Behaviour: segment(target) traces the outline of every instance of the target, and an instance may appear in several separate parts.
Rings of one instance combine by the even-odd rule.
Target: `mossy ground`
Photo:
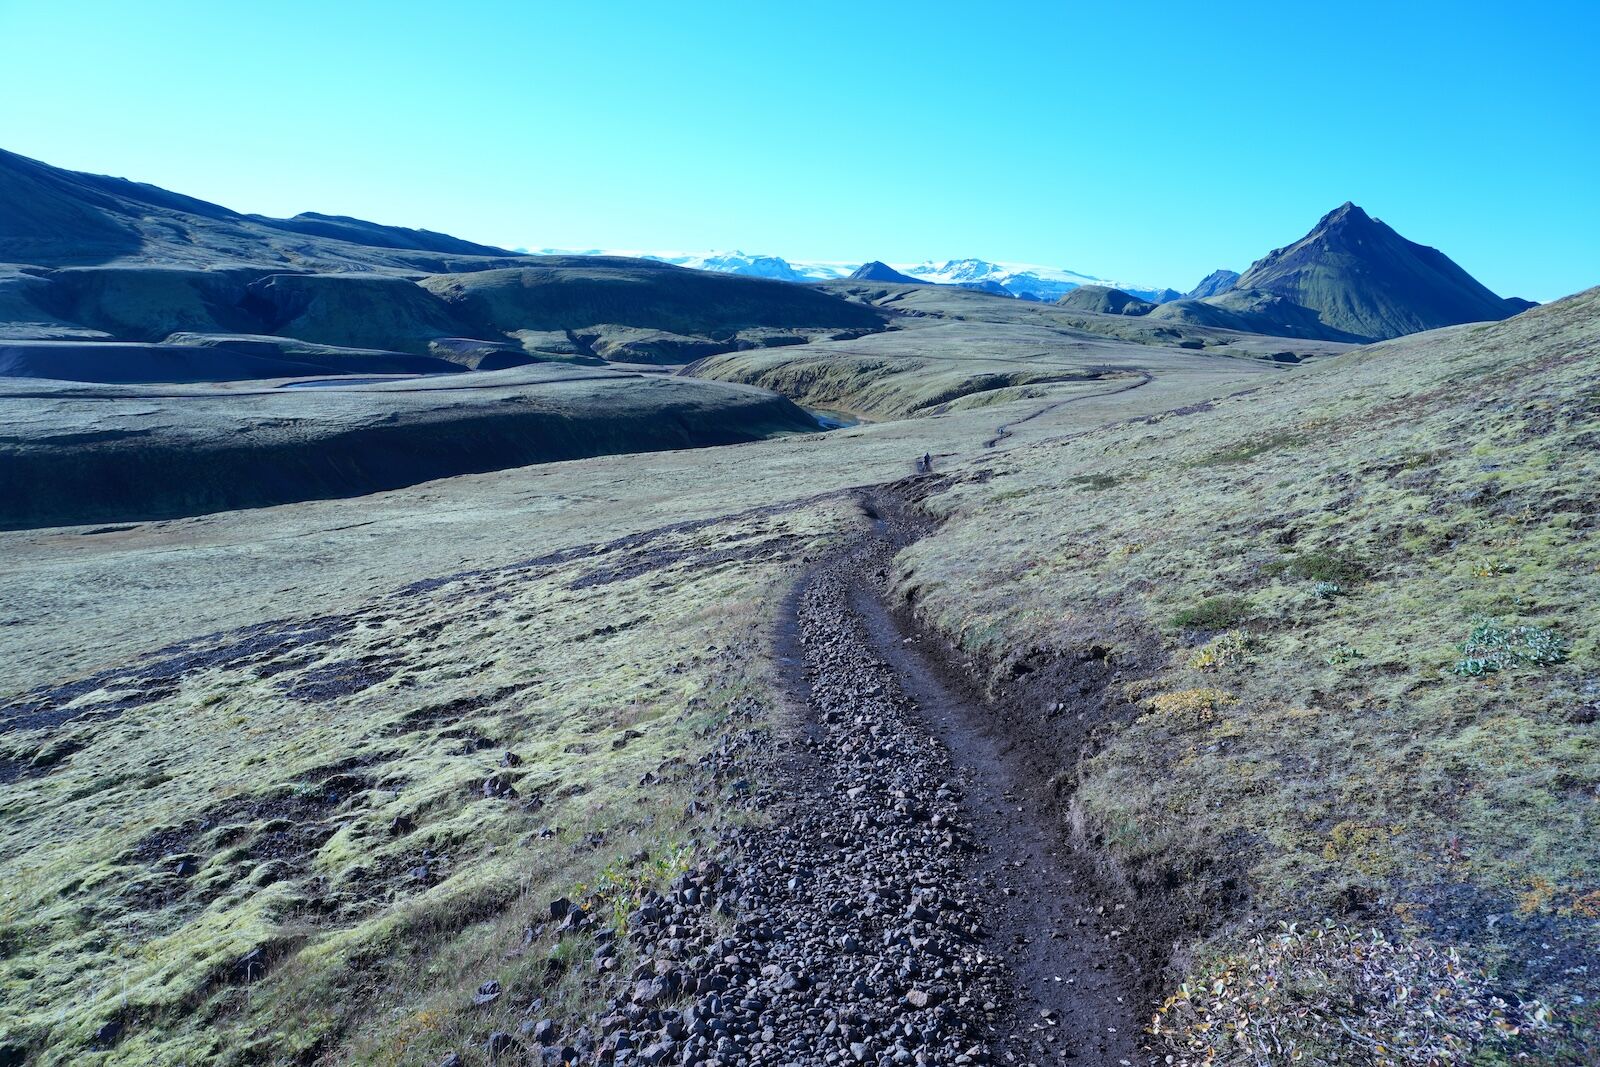
[[[732,709],[769,699],[759,639],[789,561],[838,522],[830,504],[660,534],[617,548],[482,572],[382,597],[346,615],[276,621],[247,636],[226,633],[191,643],[173,689],[149,700],[148,657],[62,703],[80,716],[58,726],[0,734],[0,753],[20,776],[7,785],[0,814],[1,1031],[48,1063],[274,1062],[311,1057],[372,1063],[424,1063],[482,1040],[492,1026],[511,1028],[530,1000],[582,1001],[578,978],[551,978],[548,960],[562,951],[554,934],[524,940],[553,897],[664,877],[721,815],[712,772],[698,760]],[[509,994],[487,1010],[470,1007],[472,992],[494,978]]]
[[[1596,368],[1600,363],[1600,289],[1493,326],[1469,326],[1389,343],[1303,372],[1247,397],[1012,452],[928,501],[944,526],[901,556],[897,581],[927,619],[996,665],[1020,648],[1105,646],[1124,651],[1129,717],[1081,768],[1077,798],[1086,838],[1110,849],[1124,870],[1147,886],[1192,881],[1197,892],[1226,856],[1242,861],[1246,905],[1213,886],[1218,920],[1346,918],[1467,946],[1524,995],[1545,998],[1573,1034],[1593,1033],[1600,879],[1600,614],[1600,562]],[[1566,661],[1471,679],[1448,673],[1478,617],[1550,629],[1567,640]],[[1241,635],[1236,655],[1202,655],[1227,628]],[[1160,655],[1134,662],[1140,638],[1162,634]]]

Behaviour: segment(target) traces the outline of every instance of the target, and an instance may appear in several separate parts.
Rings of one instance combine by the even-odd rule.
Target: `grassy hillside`
[[[1133,343],[1201,349],[1226,349],[1231,354],[1267,358],[1286,352],[1302,361],[1346,351],[1351,345],[1341,341],[1323,340],[1301,334],[1277,335],[1263,332],[1267,324],[1259,320],[1193,321],[1149,315],[1127,315],[995,296],[954,286],[909,286],[859,281],[839,281],[818,284],[818,288],[901,315],[900,324],[911,326],[930,320],[985,322],[1052,329],[1081,340],[1100,338]]]
[[[1507,999],[1537,998],[1557,1021],[1550,1062],[1592,1062],[1600,939],[1600,618],[1592,608],[1600,596],[1600,438],[1600,288],[1499,324],[1466,326],[1391,342],[1302,371],[1266,390],[1011,453],[955,477],[925,503],[944,525],[900,557],[896,584],[920,614],[981,660],[996,691],[1051,678],[1065,702],[1104,683],[1112,715],[1086,737],[1086,756],[1058,755],[1078,835],[1106,853],[1152,920],[1174,924],[1193,984],[1163,1016],[1179,1046],[1199,1051],[1228,1031],[1240,1003],[1268,995],[1268,972],[1392,1001],[1406,983],[1442,983],[1443,946],[1458,946]],[[1298,1019],[1275,1013],[1276,1034],[1314,1049],[1343,1039],[1336,1007]],[[1382,952],[1361,947],[1373,929],[1396,941],[1421,972],[1385,977]],[[1472,1030],[1467,1002],[1427,1001],[1442,1035]],[[1296,921],[1301,932],[1250,947],[1248,936]],[[1358,931],[1315,938],[1304,931],[1327,921]],[[1092,660],[1110,665],[1100,675],[1071,666]]]
[[[1146,385],[1151,378],[1212,377],[1219,390],[1226,381],[1246,382],[1274,371],[1251,359],[1227,359],[1225,347],[1207,355],[1189,350],[1121,342],[1034,325],[934,321],[928,324],[859,338],[715,356],[688,368],[696,376],[761,386],[810,406],[848,412],[875,419],[933,415],[1030,399],[1052,402]]]

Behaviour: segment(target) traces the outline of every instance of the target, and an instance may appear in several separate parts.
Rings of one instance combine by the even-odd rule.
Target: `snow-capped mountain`
[[[1144,298],[1157,292],[1154,288],[1113,281],[1067,269],[1027,264],[1001,263],[969,258],[936,263],[932,261],[913,265],[890,264],[904,274],[935,284],[966,284],[995,282],[1014,295],[1051,302],[1078,287],[1091,284],[1112,286]]]
[[[753,255],[736,251],[693,254],[648,254],[644,257],[691,268],[793,281],[827,280],[846,277],[860,264],[811,262],[795,263],[778,256]]]
[[[777,256],[748,254],[741,251],[675,252],[624,250],[570,250],[545,248],[538,250],[538,254],[559,255],[602,255],[641,258],[689,268],[799,282],[847,278],[860,264],[855,262],[792,262]]]
[[[1107,285],[1156,302],[1170,291],[1157,287],[1119,282],[1062,268],[968,258],[912,264],[888,263],[896,271],[929,284],[959,285],[993,291],[997,285],[1013,296],[1049,302],[1085,284]],[[696,253],[541,249],[544,254],[603,254],[644,258],[690,268],[800,282],[845,279],[862,264],[857,261],[812,261],[790,260],[776,256],[718,251]]]

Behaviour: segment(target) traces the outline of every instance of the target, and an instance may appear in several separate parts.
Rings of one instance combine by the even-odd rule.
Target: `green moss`
[[[91,717],[58,728],[51,771],[12,785],[18,816],[0,825],[0,920],[8,948],[0,957],[0,1029],[34,1049],[41,1064],[287,1061],[304,1054],[369,1062],[433,1061],[464,1042],[470,993],[488,974],[503,973],[508,988],[583,1008],[583,983],[506,963],[549,900],[587,884],[598,907],[622,907],[628,895],[671,876],[717,811],[687,812],[701,782],[701,764],[684,761],[741,708],[760,707],[767,668],[757,635],[784,570],[776,547],[803,544],[836,526],[840,504],[669,532],[648,547],[656,564],[637,568],[629,547],[535,570],[516,566],[452,581],[412,596],[375,598],[320,631],[311,656],[293,644],[294,620],[260,653],[185,674],[178,688],[118,717]],[[302,694],[332,663],[369,665],[362,682],[325,700]],[[93,1053],[95,1029],[129,1004],[126,1034],[115,1046]],[[113,676],[82,702],[114,700],[141,687]],[[268,966],[240,980],[239,959],[261,949]],[[484,791],[491,778],[515,795]]]
[[[1235,596],[1217,596],[1204,599],[1189,607],[1181,609],[1172,616],[1172,625],[1180,629],[1223,630],[1237,625],[1250,617],[1252,606],[1248,599]]]
[[[1263,567],[1263,573],[1270,576],[1286,574],[1319,582],[1330,582],[1345,586],[1355,585],[1369,575],[1369,565],[1363,557],[1353,552],[1336,549],[1317,549],[1294,554],[1290,559],[1274,561]]]

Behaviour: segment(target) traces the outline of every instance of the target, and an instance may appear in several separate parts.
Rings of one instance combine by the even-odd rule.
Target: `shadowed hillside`
[[[8,436],[0,443],[0,528],[26,528],[165,518],[377,492],[442,477],[592,456],[740,443],[782,433],[811,433],[817,423],[785,398],[744,386],[566,367],[538,366],[495,372],[322,388],[187,386],[70,386],[59,383],[15,383],[0,394]]]
[[[916,279],[902,273],[882,262],[874,260],[864,264],[858,268],[849,276],[850,280],[885,282],[895,284],[923,284]]]

